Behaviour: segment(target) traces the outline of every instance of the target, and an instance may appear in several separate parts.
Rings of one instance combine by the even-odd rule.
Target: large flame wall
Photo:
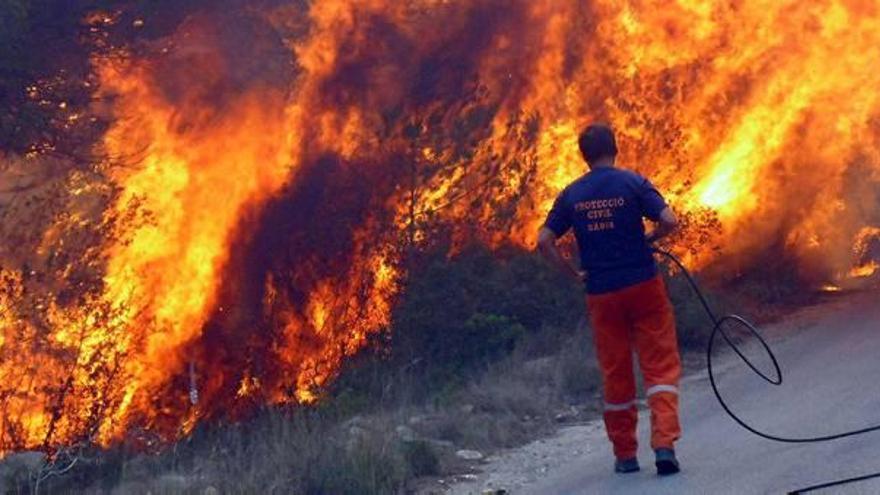
[[[345,360],[388,324],[393,300],[400,289],[406,252],[442,237],[454,247],[468,241],[530,245],[555,194],[585,170],[574,143],[579,128],[592,120],[610,121],[620,134],[622,165],[645,173],[663,188],[678,212],[715,221],[714,243],[681,244],[695,266],[747,267],[754,254],[773,246],[798,260],[803,273],[819,282],[872,273],[875,265],[864,256],[877,234],[880,125],[880,11],[868,0],[699,2],[693,1],[325,0],[266,8],[192,15],[174,34],[138,49],[121,49],[95,58],[98,110],[113,115],[93,175],[69,173],[48,193],[51,207],[19,212],[35,220],[14,227],[34,234],[4,248],[0,316],[0,451],[87,441],[107,445],[135,437],[147,443],[178,439],[203,418],[234,416],[259,404],[312,401]],[[725,245],[722,258],[710,244]]]

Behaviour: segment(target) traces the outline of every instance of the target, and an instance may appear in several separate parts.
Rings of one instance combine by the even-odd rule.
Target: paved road
[[[652,454],[645,444],[640,453],[644,471],[633,475],[615,475],[610,472],[610,459],[602,428],[583,428],[576,430],[587,448],[565,458],[554,459],[545,476],[517,489],[513,493],[558,494],[745,494],[784,493],[826,481],[880,471],[880,432],[822,444],[800,445],[775,443],[753,436],[731,421],[723,412],[711,393],[705,371],[683,382],[682,413],[684,436],[677,447],[684,471],[678,476],[660,479],[653,473]],[[770,337],[784,370],[785,385],[774,388],[761,381],[727,355],[721,357],[720,389],[739,414],[761,428],[781,435],[802,436],[833,433],[880,423],[880,293],[861,293],[802,317]],[[847,493],[880,494],[880,480],[876,480],[812,493]],[[647,444],[647,416],[640,416],[640,439]],[[750,355],[765,363],[756,346],[748,346]]]

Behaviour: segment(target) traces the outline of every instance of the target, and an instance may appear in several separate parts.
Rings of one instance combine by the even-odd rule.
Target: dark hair
[[[594,124],[587,127],[580,135],[578,139],[579,148],[585,160],[591,164],[602,157],[609,156],[613,157],[617,155],[618,151],[614,134],[611,128],[604,124]]]

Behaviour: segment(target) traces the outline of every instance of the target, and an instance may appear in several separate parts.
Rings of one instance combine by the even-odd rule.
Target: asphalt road
[[[601,427],[581,432],[583,445],[592,447],[554,461],[544,477],[521,487],[513,493],[556,494],[745,494],[782,493],[836,479],[880,471],[880,432],[821,444],[781,444],[755,437],[729,419],[713,397],[704,371],[691,376],[683,384],[681,402],[684,436],[676,447],[684,470],[679,475],[660,479],[654,474],[653,457],[648,445],[648,419],[644,411],[640,417],[640,431],[642,472],[630,475],[616,475],[611,472],[611,459]],[[834,433],[880,423],[880,293],[860,293],[823,309],[818,313],[787,324],[772,332],[771,341],[783,367],[784,385],[776,388],[761,381],[728,353],[721,356],[720,389],[737,412],[760,429],[786,436],[809,436]],[[880,479],[811,493],[880,494]],[[759,362],[768,363],[755,346],[748,346],[749,354]]]

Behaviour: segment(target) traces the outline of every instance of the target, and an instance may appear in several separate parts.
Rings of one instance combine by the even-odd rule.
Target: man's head
[[[612,165],[618,151],[613,131],[609,126],[602,124],[592,124],[585,129],[579,136],[578,142],[581,153],[591,168],[600,165]]]

